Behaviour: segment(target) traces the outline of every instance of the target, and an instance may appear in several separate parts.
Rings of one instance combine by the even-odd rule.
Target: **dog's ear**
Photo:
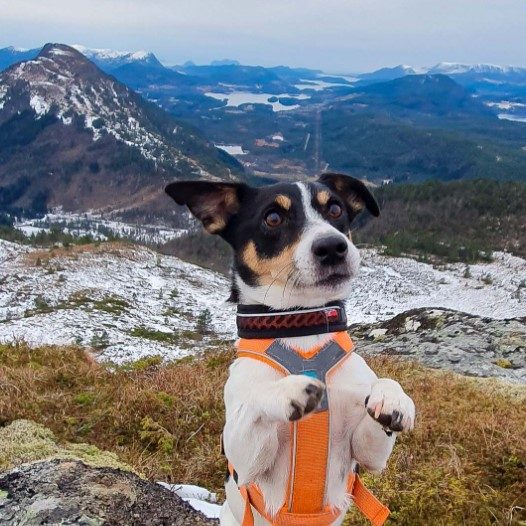
[[[375,199],[365,184],[360,180],[347,175],[335,173],[324,173],[319,177],[318,181],[327,186],[337,193],[355,215],[359,214],[366,208],[373,216],[378,217],[380,214],[380,209]]]
[[[206,230],[212,234],[220,234],[224,231],[230,220],[240,209],[240,196],[246,185],[235,183],[207,182],[203,181],[181,181],[169,184],[165,189],[166,193],[180,205],[186,205],[194,216],[201,221]]]

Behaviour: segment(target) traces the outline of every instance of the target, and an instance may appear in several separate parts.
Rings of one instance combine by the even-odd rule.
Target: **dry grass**
[[[221,348],[203,358],[187,359],[164,367],[153,358],[113,371],[96,363],[80,349],[45,347],[34,350],[21,344],[14,346],[0,346],[0,426],[22,417],[32,419],[50,428],[62,440],[93,443],[99,447],[117,453],[122,460],[152,479],[193,482],[220,491],[225,467],[219,449],[219,436],[223,422],[222,390],[232,353]],[[526,490],[526,422],[524,389],[507,390],[494,384],[464,379],[451,374],[429,371],[417,365],[379,358],[370,363],[380,375],[398,378],[415,400],[419,414],[414,434],[400,438],[387,470],[382,476],[368,478],[369,485],[393,510],[392,525],[456,525],[525,524]],[[351,512],[345,525],[366,523],[355,512]]]
[[[136,251],[136,246],[129,242],[121,241],[110,241],[106,242],[97,242],[85,244],[71,245],[63,247],[59,246],[55,246],[45,249],[33,250],[24,255],[24,263],[29,266],[34,266],[38,264],[42,264],[58,258],[63,259],[75,259],[82,255],[88,254],[93,255],[108,254],[116,256],[123,256],[131,258]]]

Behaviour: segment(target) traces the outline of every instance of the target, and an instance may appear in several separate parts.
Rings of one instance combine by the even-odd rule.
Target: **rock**
[[[86,444],[59,444],[51,431],[43,426],[27,420],[18,420],[5,427],[0,429],[0,470],[6,470],[21,464],[46,459],[78,459],[94,467],[110,467],[117,468],[127,471],[133,471],[131,467],[120,461],[115,454],[103,451],[92,445]]]
[[[142,526],[186,526],[217,525],[218,521],[207,518],[193,508],[175,493],[158,484],[143,479],[114,455],[87,444],[59,444],[51,431],[40,425],[26,420],[19,420],[0,430],[0,526],[78,525],[91,526],[131,525]]]
[[[91,526],[120,526],[124,525],[145,526],[194,526],[217,525],[218,521],[207,518],[175,494],[159,485],[142,479],[133,473],[112,468],[92,467],[81,461],[55,459],[23,465],[0,475],[0,493],[5,496],[0,499],[0,526],[80,525]]]
[[[383,329],[375,329],[370,332],[368,336],[372,339],[375,340],[381,339],[388,331],[389,330],[385,329],[381,328]]]
[[[356,344],[357,353],[365,354],[384,354],[404,356],[417,360],[428,367],[449,369],[461,374],[478,377],[492,377],[516,383],[526,383],[526,318],[518,318],[503,320],[485,318],[445,309],[423,309],[413,310],[400,314],[389,320],[371,324],[355,324],[350,327],[350,333]]]

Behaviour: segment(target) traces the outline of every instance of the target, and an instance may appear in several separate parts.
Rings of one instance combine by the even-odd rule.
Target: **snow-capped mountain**
[[[361,74],[358,78],[362,81],[373,82],[391,80],[409,75],[422,74],[427,74],[431,75],[440,74],[450,76],[459,82],[477,82],[475,81],[497,82],[526,83],[526,68],[514,66],[504,66],[488,64],[467,64],[452,62],[442,62],[430,67],[424,68],[414,67],[406,65],[400,65],[393,67],[387,67],[371,72]]]
[[[110,49],[92,49],[79,44],[75,44],[71,46],[81,53],[104,70],[109,71],[129,63],[139,63],[145,65],[163,67],[157,58],[153,53],[145,51],[137,51],[133,52],[125,51],[117,51]]]
[[[146,51],[118,51],[110,49],[104,49],[90,48],[77,43],[71,46],[93,62],[104,71],[108,72],[127,64],[139,64],[145,66],[151,66],[160,68],[164,67],[153,53]],[[0,71],[18,62],[35,59],[42,50],[42,48],[26,49],[17,48],[10,46],[0,50]]]
[[[522,75],[526,75],[526,68],[522,68],[514,66],[503,66],[488,64],[466,64],[446,62],[442,62],[437,64],[428,70],[429,75],[430,74],[460,75],[469,73],[473,74],[496,75],[514,75],[518,74]]]
[[[46,44],[36,59],[14,65],[0,75],[0,142],[0,153],[3,159],[0,168],[0,184],[15,184],[22,177],[31,179],[30,194],[40,191],[49,196],[51,203],[73,208],[107,205],[113,200],[103,189],[109,186],[127,188],[129,198],[155,183],[156,190],[162,189],[161,181],[177,175],[188,177],[231,178],[231,171],[227,165],[229,158],[199,136],[195,131],[191,131],[156,106],[143,100],[140,96],[102,71],[77,50],[61,44]],[[76,184],[85,187],[81,192],[72,182],[78,177]],[[96,193],[97,199],[85,198]],[[118,196],[121,200],[124,194],[120,191]]]

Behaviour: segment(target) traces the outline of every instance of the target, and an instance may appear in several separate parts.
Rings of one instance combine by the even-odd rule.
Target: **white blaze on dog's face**
[[[340,174],[324,174],[315,183],[283,183],[257,188],[241,184],[196,182],[177,182],[167,186],[167,192],[178,204],[187,205],[210,233],[221,235],[234,249],[234,269],[233,292],[234,299],[245,304],[257,303],[275,308],[310,307],[345,298],[351,294],[351,281],[358,271],[359,254],[351,239],[351,225],[356,216],[365,209],[377,217],[379,213],[378,206],[366,186],[359,180]]]

